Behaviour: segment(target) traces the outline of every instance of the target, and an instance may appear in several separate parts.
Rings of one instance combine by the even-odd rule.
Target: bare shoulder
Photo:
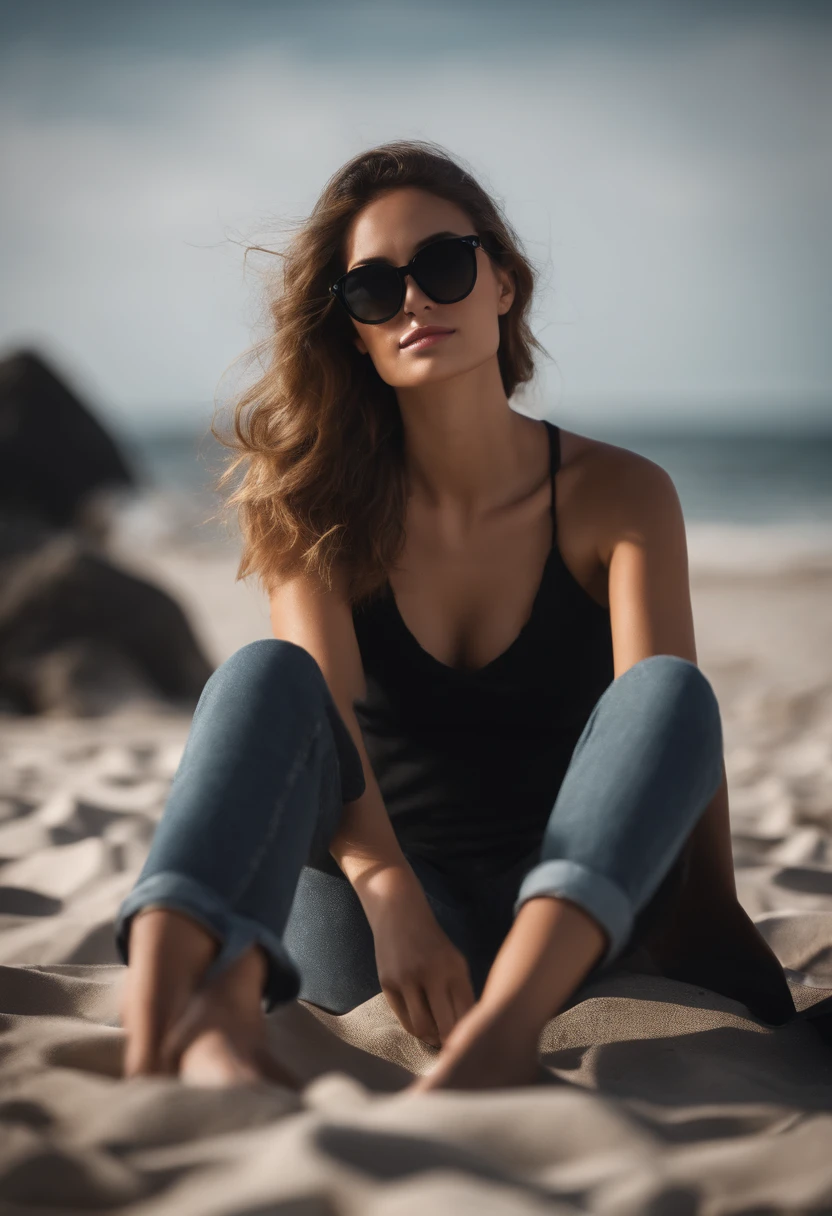
[[[643,537],[650,527],[663,524],[677,531],[683,527],[681,506],[673,479],[662,466],[643,455],[625,447],[561,429],[561,461],[569,510],[584,536],[589,539],[601,563],[608,568],[616,544],[623,538]]]
[[[696,649],[689,582],[687,545],[683,512],[673,480],[661,465],[624,447],[568,433],[563,440],[564,470],[572,468],[574,517],[585,521],[585,544],[591,544],[603,570],[611,622],[616,676],[649,654],[674,654],[696,663]]]

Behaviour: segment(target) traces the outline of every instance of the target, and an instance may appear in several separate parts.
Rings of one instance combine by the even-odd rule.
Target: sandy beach
[[[832,1040],[820,1030],[832,1010],[832,560],[823,556],[768,563],[717,562],[704,536],[690,537],[692,594],[700,665],[717,692],[723,716],[737,883],[741,901],[778,955],[802,1016],[774,1029],[752,1017],[744,1006],[701,988],[647,975],[616,975],[589,985],[585,998],[549,1022],[541,1039],[542,1058],[554,1084],[501,1092],[428,1094],[405,1100],[396,1093],[413,1074],[429,1069],[434,1053],[405,1034],[380,995],[340,1019],[297,1001],[269,1017],[275,1051],[289,1051],[307,1083],[300,1096],[270,1087],[214,1091],[167,1078],[120,1079],[123,1038],[116,1012],[123,974],[112,940],[112,915],[136,879],[187,736],[189,717],[148,701],[96,720],[0,718],[0,1118],[0,1197],[4,1213],[90,1209],[133,1214],[257,1212],[394,1214],[564,1212],[794,1212],[832,1210]],[[124,544],[114,557],[177,595],[214,664],[253,638],[270,636],[267,600],[254,588],[234,583],[235,548]]]

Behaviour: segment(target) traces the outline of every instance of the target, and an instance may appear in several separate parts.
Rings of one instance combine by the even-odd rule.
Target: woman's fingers
[[[468,974],[451,980],[449,987],[449,995],[454,1015],[455,1022],[460,1020],[474,1005],[476,1000],[470,978]]]
[[[430,1008],[439,1036],[440,1041],[443,1045],[456,1024],[457,1018],[447,982],[437,981],[429,988],[428,997]]]
[[[430,1007],[426,993],[420,985],[412,984],[405,989],[404,996],[416,1037],[429,1044],[438,1047],[440,1043],[439,1032]]]
[[[400,991],[389,987],[384,987],[383,992],[392,1010],[406,1031],[410,1034],[415,1036],[415,1031],[409,1014],[407,1005]]]

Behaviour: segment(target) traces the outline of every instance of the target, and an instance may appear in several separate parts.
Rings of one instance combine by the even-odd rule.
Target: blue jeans
[[[127,964],[131,916],[150,904],[183,911],[214,934],[221,946],[205,977],[221,972],[253,943],[260,943],[268,961],[262,1002],[266,1012],[296,996],[339,1014],[380,993],[372,931],[353,887],[327,851],[346,803],[359,797],[365,786],[360,756],[333,699],[317,661],[303,647],[283,639],[261,639],[236,650],[208,679],[196,708],[186,745],[144,866],[116,915],[115,936],[120,957]],[[537,895],[560,895],[581,906],[605,931],[605,951],[589,974],[605,969],[639,944],[646,929],[666,913],[684,875],[686,841],[722,780],[723,741],[720,711],[711,684],[695,664],[676,656],[656,655],[640,661],[612,681],[595,704],[576,745],[538,849],[501,873],[481,878],[444,873],[424,858],[404,851],[444,932],[468,959],[477,998],[492,962],[522,903]]]

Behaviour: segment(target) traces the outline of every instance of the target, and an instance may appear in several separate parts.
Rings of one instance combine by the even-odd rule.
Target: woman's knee
[[[323,705],[324,677],[319,665],[313,655],[300,645],[286,639],[262,638],[245,644],[229,656],[212,674],[204,687],[198,711],[203,701],[224,700],[229,697],[242,696],[250,703],[256,703],[288,700],[294,712],[306,710],[319,711]]]
[[[649,698],[653,713],[663,729],[683,738],[687,749],[697,744],[701,762],[709,765],[715,787],[721,781],[724,746],[721,713],[717,697],[711,683],[696,663],[676,655],[662,654],[649,656],[638,663],[625,674],[647,680],[649,687]]]
[[[668,654],[655,654],[642,659],[620,677],[640,678],[649,682],[653,696],[662,707],[669,709],[680,706],[703,722],[716,728],[721,734],[721,717],[719,705],[713,686],[697,664],[680,656]]]

